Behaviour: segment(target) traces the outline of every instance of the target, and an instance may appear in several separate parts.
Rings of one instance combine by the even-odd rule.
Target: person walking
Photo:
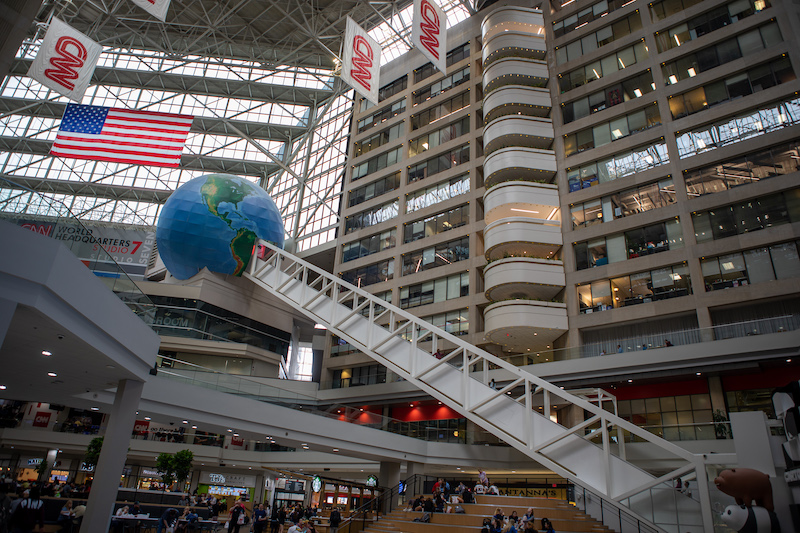
[[[38,524],[38,531],[44,531],[44,503],[40,498],[40,490],[37,486],[30,489],[29,496],[21,501],[16,507],[11,517],[11,533],[32,533]]]

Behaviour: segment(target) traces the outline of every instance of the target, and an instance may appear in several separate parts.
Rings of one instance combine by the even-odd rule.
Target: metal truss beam
[[[168,190],[146,189],[93,182],[82,182],[55,180],[16,176],[1,174],[2,178],[10,181],[0,181],[0,188],[16,189],[13,183],[40,193],[44,193],[95,197],[116,200],[163,204],[174,191]]]

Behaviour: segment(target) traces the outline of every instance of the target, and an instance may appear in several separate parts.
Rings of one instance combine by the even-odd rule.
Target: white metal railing
[[[264,241],[257,243],[258,253],[252,260],[245,277],[346,340],[363,352],[535,460],[578,485],[590,487],[619,506],[625,500],[635,513],[636,496],[656,486],[672,485],[674,478],[695,474],[701,501],[690,511],[701,519],[704,531],[711,533],[713,528],[707,478],[702,458],[619,417],[536,376],[458,338],[379,298]],[[622,437],[625,431],[657,447],[672,459],[673,469],[662,475],[650,474],[627,461]],[[584,415],[573,417],[580,423],[568,428],[550,420],[551,406],[556,404],[582,410]],[[498,391],[489,386],[489,366],[505,370],[512,379]],[[692,502],[682,502],[681,510],[685,513]],[[442,349],[452,349],[442,357]]]

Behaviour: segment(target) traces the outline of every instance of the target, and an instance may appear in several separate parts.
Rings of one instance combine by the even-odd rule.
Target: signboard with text
[[[447,52],[446,43],[447,20],[445,12],[432,0],[414,0],[414,11],[412,27],[412,42],[433,64],[442,73],[446,73],[446,56]]]
[[[348,16],[346,27],[342,69],[340,75],[344,82],[351,86],[360,94],[376,105],[378,102],[379,80],[381,49],[377,41],[371,38],[364,29]]]

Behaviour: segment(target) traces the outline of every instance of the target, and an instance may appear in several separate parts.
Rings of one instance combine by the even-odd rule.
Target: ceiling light
[[[7,386],[5,385],[0,385],[0,390],[6,390],[7,388]]]
[[[702,375],[702,373],[700,372],[696,372],[697,377],[698,376]]]
[[[637,98],[642,96],[643,93],[642,92],[640,89],[636,88],[633,92]]]
[[[184,424],[188,424],[188,420],[183,420],[182,423]]]
[[[147,421],[150,421],[151,419],[151,417],[145,417],[143,418]]]
[[[50,356],[53,354],[50,351],[44,350],[40,353],[45,356]]]
[[[689,68],[687,71],[690,77],[694,77],[698,74],[696,74],[696,70],[693,68]]]
[[[512,208],[509,210],[517,212],[522,212],[535,214],[539,214],[539,212],[538,211],[528,210],[522,209]]]
[[[337,448],[333,448],[333,452],[337,452],[340,450]]]
[[[195,425],[194,425],[190,427],[193,429],[197,429],[199,427]]]
[[[628,383],[632,383],[634,381],[632,379],[628,379]]]
[[[91,407],[90,409],[93,411],[99,411],[99,407]]]
[[[57,373],[53,372],[48,372],[47,375],[51,377],[57,377]]]
[[[232,429],[228,429],[227,432],[233,432],[233,430]]]

